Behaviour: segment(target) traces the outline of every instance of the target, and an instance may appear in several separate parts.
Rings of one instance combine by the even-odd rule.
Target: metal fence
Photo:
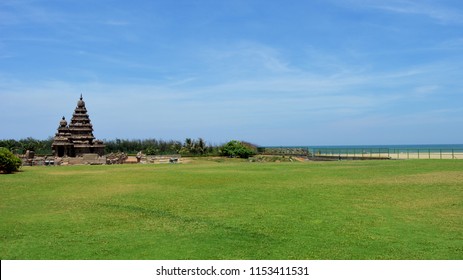
[[[463,149],[431,149],[409,148],[397,148],[399,149],[391,148],[347,148],[345,149],[341,148],[317,148],[312,150],[312,156],[351,158],[369,159],[367,158],[392,159],[463,159]]]
[[[305,147],[258,147],[258,154],[269,155],[299,156],[312,158],[351,159],[463,159],[463,148],[447,148],[443,149],[435,148],[365,148],[358,147],[352,148],[327,148],[319,147],[315,148]]]
[[[264,155],[272,155],[291,156],[309,156],[310,154],[310,149],[307,147],[258,147],[258,153]]]

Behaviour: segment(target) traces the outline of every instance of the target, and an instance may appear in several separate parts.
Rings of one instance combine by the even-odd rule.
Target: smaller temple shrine
[[[78,100],[74,113],[69,124],[63,116],[61,120],[53,141],[52,146],[53,153],[55,157],[62,157],[66,156],[71,157],[81,156],[85,154],[97,154],[100,156],[104,155],[105,146],[102,141],[96,140],[93,134],[93,128],[81,94],[80,100]]]

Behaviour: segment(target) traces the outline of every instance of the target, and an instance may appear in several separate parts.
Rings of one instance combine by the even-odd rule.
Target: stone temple
[[[71,157],[82,156],[85,154],[98,154],[100,157],[104,155],[105,146],[102,141],[96,140],[93,134],[93,128],[81,94],[80,101],[79,99],[69,125],[68,124],[64,116],[60,122],[52,144],[52,150],[55,157],[64,157],[66,156]]]

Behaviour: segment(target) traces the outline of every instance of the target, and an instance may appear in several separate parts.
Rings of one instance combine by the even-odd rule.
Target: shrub
[[[6,148],[0,147],[0,173],[6,173],[8,174],[16,171],[20,168],[21,164],[21,160],[10,151]]]
[[[220,154],[224,156],[234,157],[247,158],[255,154],[255,150],[252,148],[250,144],[241,142],[236,140],[232,140],[224,145],[220,148]]]

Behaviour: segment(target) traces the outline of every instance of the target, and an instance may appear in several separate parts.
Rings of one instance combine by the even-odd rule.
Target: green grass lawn
[[[290,163],[252,163],[236,161],[197,160],[188,164],[37,167],[23,167],[22,172],[11,175],[0,175],[0,259],[6,259],[459,259],[463,259],[463,160],[354,161]]]

